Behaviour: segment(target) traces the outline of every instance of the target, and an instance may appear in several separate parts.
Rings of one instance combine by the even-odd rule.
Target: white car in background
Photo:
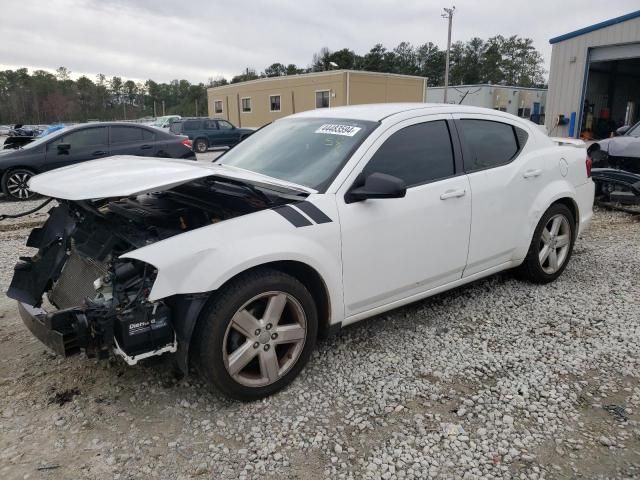
[[[82,350],[105,358],[113,351],[131,364],[153,355],[172,352],[183,371],[193,364],[212,385],[236,399],[255,399],[272,394],[291,382],[308,360],[319,335],[509,268],[517,268],[522,277],[541,284],[555,280],[568,264],[577,235],[586,228],[592,216],[594,187],[584,146],[558,145],[531,123],[498,111],[459,105],[379,104],[312,110],[281,119],[261,129],[213,163],[130,157],[110,157],[56,170],[31,178],[30,189],[59,200],[44,227],[33,230],[27,245],[39,248],[38,255],[18,263],[8,295],[18,300],[24,322],[37,337],[62,355]],[[40,307],[44,293],[57,310],[46,312]]]
[[[164,130],[168,132],[171,124],[178,120],[183,118],[179,115],[168,115],[166,116],[157,117],[154,121],[149,124],[150,126]]]
[[[8,135],[12,128],[12,127],[5,125],[0,125],[0,136],[7,135]]]

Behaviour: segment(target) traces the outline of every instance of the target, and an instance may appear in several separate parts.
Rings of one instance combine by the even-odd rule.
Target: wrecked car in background
[[[499,111],[458,105],[377,104],[308,111],[275,121],[237,145],[215,163],[119,156],[66,167],[31,178],[30,189],[59,200],[44,227],[34,229],[26,243],[39,253],[19,260],[7,295],[19,301],[20,314],[33,335],[64,356],[81,351],[104,358],[114,352],[131,365],[149,356],[171,353],[185,374],[191,364],[213,385],[231,397],[247,400],[268,396],[290,383],[308,362],[318,336],[328,334],[343,326],[516,266],[522,278],[545,284],[558,278],[568,264],[576,237],[591,221],[594,188],[584,145],[559,145],[529,122]]]
[[[601,140],[590,145],[588,149],[588,154],[592,161],[593,168],[592,173],[593,179],[596,184],[596,198],[599,202],[614,203],[629,205],[640,205],[640,122],[625,130],[623,135]]]

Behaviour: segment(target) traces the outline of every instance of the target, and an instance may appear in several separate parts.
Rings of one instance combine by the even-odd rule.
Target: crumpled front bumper
[[[87,318],[80,309],[71,309],[48,313],[43,309],[29,305],[23,302],[18,302],[18,311],[25,325],[38,340],[59,355],[68,356],[79,353],[81,349],[86,347],[88,343],[88,337]]]

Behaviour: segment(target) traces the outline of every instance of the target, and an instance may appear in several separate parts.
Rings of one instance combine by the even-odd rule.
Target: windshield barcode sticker
[[[315,133],[328,134],[347,136],[351,137],[357,134],[361,129],[361,127],[356,127],[347,125],[335,124],[324,124],[315,131]]]

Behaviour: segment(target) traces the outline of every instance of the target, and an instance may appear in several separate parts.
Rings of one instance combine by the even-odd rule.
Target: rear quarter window
[[[182,130],[183,122],[175,122],[170,126],[169,131],[175,134],[181,134],[182,132]]]

